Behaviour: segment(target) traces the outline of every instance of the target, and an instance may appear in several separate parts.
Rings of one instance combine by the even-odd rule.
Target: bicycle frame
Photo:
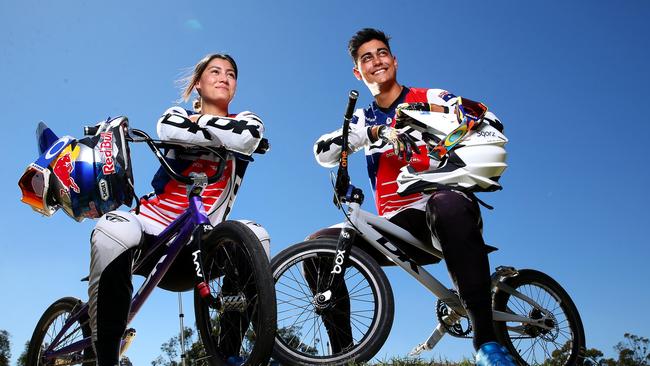
[[[134,267],[134,272],[158,247],[168,243],[168,247],[158,262],[151,271],[132,299],[130,311],[128,317],[128,323],[131,322],[147,299],[165,275],[184,246],[191,244],[193,235],[197,228],[207,228],[203,225],[211,225],[204,208],[201,196],[191,196],[188,209],[177,218],[162,232],[153,240],[151,247],[142,257]],[[88,337],[60,349],[55,350],[64,334],[75,322],[88,316],[88,304],[86,303],[69,318],[53,341],[43,353],[45,359],[53,359],[68,354],[81,351],[86,348],[92,346],[92,339]],[[201,235],[196,235],[194,240],[200,240]],[[199,275],[203,272],[197,269]],[[201,265],[195,261],[195,265]]]
[[[398,244],[392,242],[381,234],[376,228],[395,236],[402,241],[429,253],[440,259],[444,259],[442,252],[422,242],[405,230],[386,219],[372,214],[360,208],[360,203],[350,202],[348,208],[348,215],[350,220],[345,223],[346,228],[356,228],[357,232],[363,236],[366,241],[412,276],[437,297],[446,303],[459,314],[465,315],[465,311],[457,295],[451,291],[421,266],[403,252]]]
[[[213,228],[205,210],[202,198],[200,194],[209,181],[205,175],[198,175],[191,178],[191,184],[187,182],[189,207],[159,234],[152,239],[151,244],[146,253],[140,256],[132,269],[132,273],[136,272],[162,245],[166,244],[167,248],[131,300],[130,311],[127,320],[127,325],[131,322],[153,291],[161,281],[185,245],[194,245],[192,256],[195,269],[195,280],[197,287],[201,291],[201,285],[205,283],[202,273],[204,273],[201,258],[201,242],[203,234],[209,232]],[[89,305],[85,303],[69,317],[50,345],[43,352],[43,358],[48,359],[54,359],[92,347],[92,337],[86,337],[79,341],[58,349],[60,342],[65,340],[64,335],[77,321],[85,321],[89,318],[88,311]],[[222,175],[226,162],[226,157],[222,157],[219,170],[210,180]],[[222,205],[229,195],[224,193],[214,205]],[[232,189],[235,177],[234,170],[229,178],[228,189]],[[208,289],[207,293],[201,292],[202,297],[211,297]],[[161,160],[163,167],[170,169],[165,163]],[[158,157],[162,159],[158,152],[154,151]],[[120,346],[124,348],[124,340]],[[156,149],[151,144],[152,150]]]
[[[364,240],[407,272],[438,298],[460,315],[467,315],[457,294],[448,289],[424,268],[409,257],[400,248],[401,244],[393,243],[378,231],[375,227],[399,239],[404,243],[414,246],[440,259],[444,259],[442,252],[436,249],[436,237],[431,238],[434,242],[433,246],[424,243],[405,230],[384,218],[360,209],[361,204],[357,202],[350,202],[348,206],[348,213],[349,221],[344,222],[344,229],[354,230],[362,236]],[[539,319],[533,319],[499,311],[493,311],[494,321],[507,321],[528,323],[546,327],[542,324],[540,325]],[[495,287],[500,290],[505,291],[529,303],[536,308],[542,309],[544,308],[532,299],[514,290],[501,282],[495,282]]]

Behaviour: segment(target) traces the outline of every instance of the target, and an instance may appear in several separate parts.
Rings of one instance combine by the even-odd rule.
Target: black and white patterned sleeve
[[[213,116],[207,114],[201,115],[196,123],[191,121],[187,112],[181,107],[172,107],[165,112],[158,122],[157,131],[160,139],[185,142],[206,146],[224,147],[229,150],[247,155],[251,155],[255,150],[263,136],[264,126],[260,118],[256,115],[248,111],[240,113],[235,118]]]
[[[330,168],[338,165],[340,158],[342,143],[342,128],[335,131],[324,135],[319,138],[314,145],[314,154],[316,159],[319,164],[325,167]],[[358,109],[351,120],[348,140],[351,152],[355,152],[368,145],[370,141],[368,134],[368,129],[365,125],[365,118],[363,113],[363,109]]]

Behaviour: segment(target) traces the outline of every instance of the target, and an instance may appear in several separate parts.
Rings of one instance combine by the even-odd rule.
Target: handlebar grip
[[[96,125],[94,126],[84,126],[83,129],[83,134],[86,136],[92,136],[96,134],[100,127],[101,126]]]
[[[349,94],[349,98],[348,103],[345,114],[345,119],[347,120],[351,119],[354,111],[359,94],[357,90],[351,90]]]

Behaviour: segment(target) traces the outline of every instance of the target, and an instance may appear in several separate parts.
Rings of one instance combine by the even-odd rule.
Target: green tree
[[[628,333],[624,333],[624,342],[619,342],[614,348],[618,353],[618,359],[606,358],[600,350],[594,349],[588,349],[585,353],[585,359],[588,361],[592,361],[588,364],[603,366],[650,366],[650,358],[649,347],[650,339]]]
[[[163,351],[163,355],[161,355],[151,362],[151,366],[177,366],[182,364],[179,359],[180,339],[180,335],[171,338],[166,342],[161,345],[161,350]],[[184,333],[184,344],[186,352],[186,365],[201,365],[206,363],[197,363],[195,360],[206,357],[202,345],[199,341],[193,342],[194,329],[185,326]]]
[[[620,353],[619,354],[618,364],[622,366],[650,366],[650,354],[649,349],[650,341],[648,338],[628,333],[624,333],[625,340],[619,343],[613,348]]]
[[[305,344],[300,341],[302,335],[296,326],[290,327],[285,327],[277,329],[277,335],[285,341],[291,348],[296,349],[304,353],[314,355],[318,352],[316,348]],[[316,339],[315,342],[316,343],[320,342],[320,339]]]
[[[553,351],[551,355],[553,357],[545,363],[545,365],[552,366],[560,366],[565,364],[571,350],[571,342],[567,341],[561,348]],[[600,350],[594,348],[585,350],[583,356],[587,359],[592,360],[595,362],[601,362],[603,354]]]
[[[9,366],[9,361],[11,357],[10,348],[10,340],[9,342],[10,335],[8,331],[4,330],[0,330],[0,366]]]
[[[24,349],[23,351],[20,355],[17,361],[17,366],[28,366],[27,363],[27,352],[28,354],[29,341],[27,341],[26,340]]]

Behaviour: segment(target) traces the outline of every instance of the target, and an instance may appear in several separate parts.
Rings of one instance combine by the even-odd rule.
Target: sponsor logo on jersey
[[[451,99],[456,97],[456,96],[452,94],[447,91],[442,91],[438,96],[445,101],[449,101]]]
[[[113,134],[111,131],[100,133],[100,138],[99,151],[102,157],[104,164],[102,170],[105,175],[109,175],[115,173],[115,167],[113,153]]]

